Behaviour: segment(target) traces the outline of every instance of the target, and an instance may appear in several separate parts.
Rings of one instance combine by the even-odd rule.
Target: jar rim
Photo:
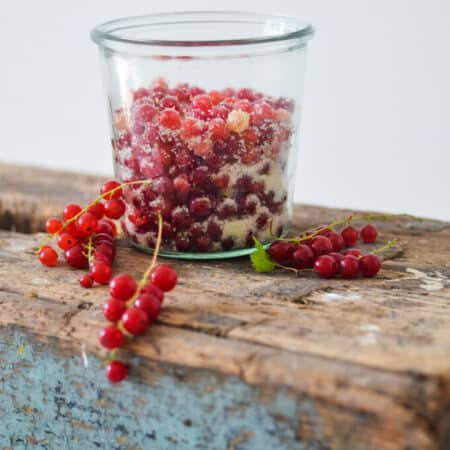
[[[187,11],[185,12],[166,12],[120,18],[102,23],[94,28],[90,35],[92,40],[99,45],[105,46],[109,43],[149,46],[180,47],[211,47],[220,46],[224,47],[263,44],[274,42],[297,40],[306,41],[314,35],[314,28],[308,23],[296,18],[283,15],[236,11]],[[196,24],[202,24],[229,23],[269,25],[276,31],[268,35],[210,39],[160,39],[152,38],[138,39],[128,36],[126,32],[140,27],[173,26],[183,24]]]

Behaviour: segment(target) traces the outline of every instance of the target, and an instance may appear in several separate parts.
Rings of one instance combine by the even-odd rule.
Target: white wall
[[[164,10],[201,9],[240,9],[278,12],[306,18],[316,26],[317,33],[310,46],[302,128],[302,137],[296,191],[297,201],[336,206],[406,212],[450,220],[450,2],[443,0],[281,0],[277,2],[265,0],[216,2],[201,0],[159,2],[146,0],[80,0],[73,2],[54,0],[4,0],[0,9],[1,91],[0,116],[0,160],[105,173],[112,171],[106,115],[95,47],[88,35],[92,26],[112,18]]]

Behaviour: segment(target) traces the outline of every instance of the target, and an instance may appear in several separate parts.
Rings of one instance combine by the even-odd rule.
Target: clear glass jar
[[[249,254],[253,248],[253,236],[264,242],[270,241],[272,231],[278,235],[287,232],[291,215],[297,148],[297,128],[301,111],[306,45],[313,33],[312,27],[295,19],[272,15],[229,12],[188,12],[160,14],[115,20],[96,27],[90,35],[98,45],[110,112],[115,176],[123,182],[145,179],[152,179],[151,187],[131,187],[125,190],[127,209],[122,224],[124,232],[138,248],[149,250],[155,245],[158,211],[164,216],[162,255],[191,258],[222,258]]]

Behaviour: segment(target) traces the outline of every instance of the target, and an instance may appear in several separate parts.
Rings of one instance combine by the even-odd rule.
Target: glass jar
[[[295,19],[272,15],[229,12],[188,12],[159,14],[114,20],[96,27],[90,36],[98,44],[110,115],[115,176],[121,182],[149,179],[152,185],[128,187],[124,191],[127,209],[122,222],[123,231],[139,249],[151,250],[155,246],[158,213],[164,217],[162,255],[180,257],[206,259],[239,256],[250,253],[254,245],[253,236],[263,243],[269,242],[273,234],[280,235],[287,232],[291,215],[297,151],[297,128],[301,111],[306,45],[313,33],[312,27]]]

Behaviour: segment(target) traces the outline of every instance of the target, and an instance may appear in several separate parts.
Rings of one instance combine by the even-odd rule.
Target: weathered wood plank
[[[174,378],[174,370],[180,369],[194,380],[200,370],[232,383],[245,382],[253,392],[246,400],[282,389],[294,400],[287,423],[297,431],[287,447],[277,444],[279,448],[320,449],[450,449],[450,224],[402,218],[379,225],[383,239],[399,238],[401,251],[385,264],[383,272],[374,280],[321,280],[306,275],[296,279],[288,274],[259,275],[253,272],[247,259],[215,262],[174,262],[180,275],[180,285],[168,298],[159,322],[148,335],[129,346],[130,356],[139,359],[139,369],[134,374],[133,385],[142,386],[147,395],[154,395],[155,370]],[[18,342],[10,337],[17,331],[28,347],[46,349],[51,340],[54,357],[60,356],[70,368],[66,383],[79,373],[70,364],[70,355],[80,355],[81,347],[97,365],[103,354],[97,343],[97,334],[103,323],[101,308],[107,294],[104,287],[87,290],[76,289],[79,272],[62,267],[47,270],[36,263],[34,249],[42,236],[0,231],[0,335],[8,352]],[[74,178],[56,172],[29,170],[23,178],[31,181],[23,187],[17,182],[13,187],[8,180],[18,179],[24,169],[0,166],[0,217],[13,216],[12,222],[0,221],[2,226],[38,230],[47,215],[54,213],[67,201],[83,201],[93,196],[99,181],[93,176],[80,188],[61,193]],[[329,221],[350,212],[300,206],[296,211],[295,226],[305,228]],[[132,250],[125,242],[120,242],[116,269],[139,276],[150,257]],[[255,433],[258,439],[236,444],[236,448],[255,448],[269,428],[258,430],[252,423],[251,429],[238,431]],[[102,375],[89,372],[89,381],[97,386]],[[312,405],[314,414],[301,412],[304,405]],[[230,388],[231,398],[238,397],[239,388]],[[45,180],[34,190],[30,186],[38,180]],[[62,186],[54,196],[51,191],[60,182]],[[37,208],[44,201],[45,209]]]

